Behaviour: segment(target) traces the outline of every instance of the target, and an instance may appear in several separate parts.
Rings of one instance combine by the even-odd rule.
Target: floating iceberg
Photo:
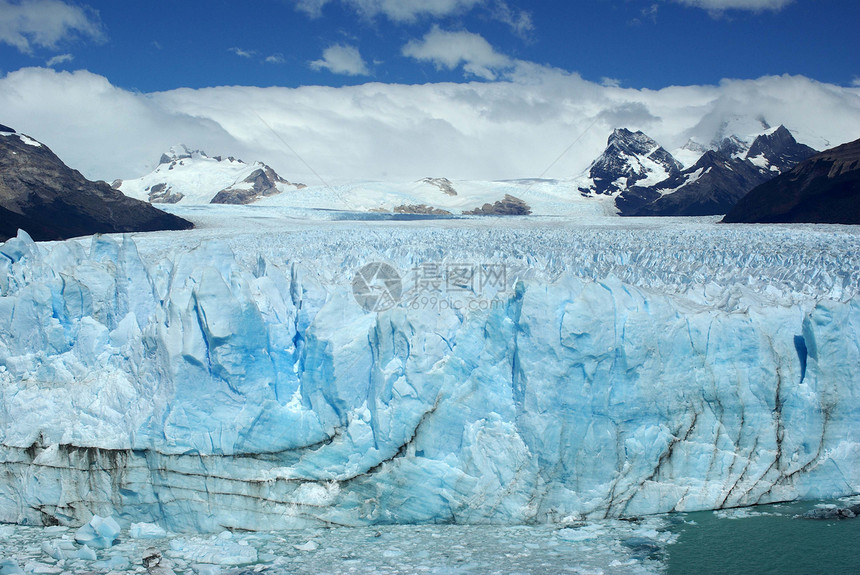
[[[24,573],[20,568],[18,564],[15,560],[11,559],[4,559],[0,561],[0,575],[7,575],[22,574]]]
[[[95,514],[90,521],[79,528],[75,535],[75,541],[82,546],[100,549],[112,547],[119,537],[121,529],[116,520],[111,517],[102,517]],[[58,560],[62,557],[54,557]]]
[[[129,529],[129,535],[135,539],[157,539],[166,538],[168,534],[166,530],[158,525],[150,523],[132,523]]]
[[[713,225],[616,227],[464,224],[454,221],[432,229],[365,223],[360,236],[348,226],[216,237],[202,232],[116,237],[35,245],[24,233],[0,248],[0,522],[81,524],[94,514],[116,517],[120,524],[156,523],[174,532],[424,522],[491,523],[562,522],[683,510],[716,509],[783,500],[839,496],[860,491],[860,316],[858,235],[836,228],[740,228]],[[402,274],[402,296],[390,308],[368,313],[353,295],[355,270],[382,261]],[[493,267],[492,281],[478,285],[476,272]]]

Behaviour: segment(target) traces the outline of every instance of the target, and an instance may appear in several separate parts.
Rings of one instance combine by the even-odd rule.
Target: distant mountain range
[[[692,142],[685,147],[687,152],[700,152],[702,156],[691,166],[684,169],[681,163],[655,141],[641,132],[617,129],[610,135],[604,153],[592,163],[586,175],[580,178],[577,188],[582,196],[613,195],[621,216],[693,216],[725,214],[753,188],[792,168],[801,161],[815,154],[815,150],[798,142],[783,125],[749,139],[733,136],[722,139],[709,150]]]
[[[138,179],[114,181],[113,186],[127,196],[153,203],[184,204],[246,204],[287,191],[305,188],[304,184],[292,183],[281,177],[269,166],[261,162],[249,164],[233,157],[209,156],[201,150],[191,150],[183,145],[177,145],[161,156],[158,166],[149,174]]]
[[[757,187],[739,201],[722,221],[728,223],[823,223],[860,224],[860,140],[856,140],[813,156],[799,164],[791,170]]]
[[[147,203],[129,198],[113,189],[106,182],[93,182],[67,166],[45,145],[6,126],[0,125],[0,242],[16,236],[19,229],[24,229],[34,240],[58,240],[97,233],[190,229],[193,225],[186,220],[159,210]]]
[[[113,188],[102,182],[91,182],[61,162],[44,144],[0,125],[0,242],[24,229],[36,239],[59,239],[95,233],[189,228],[191,223],[156,209],[148,204],[248,204],[433,216],[468,215],[558,215],[687,216],[729,214],[724,221],[827,221],[860,222],[855,209],[856,180],[860,159],[857,142],[820,154],[797,141],[783,125],[748,137],[729,135],[704,146],[692,140],[673,154],[642,132],[619,128],[609,136],[606,148],[582,176],[564,180],[515,180],[492,182],[451,181],[441,176],[401,184],[374,182],[310,188],[284,179],[263,162],[249,164],[232,157],[209,156],[180,144],[162,155],[155,170],[142,178],[114,182]],[[758,191],[741,201],[754,187]]]
[[[575,203],[599,199],[600,210],[615,211],[623,216],[692,216],[725,214],[751,189],[789,169],[816,152],[811,147],[798,143],[786,127],[768,128],[765,132],[749,136],[721,136],[706,146],[690,140],[675,156],[643,132],[620,128],[613,131],[603,152],[581,177],[558,181],[559,191],[528,199],[518,194],[535,195],[531,185],[511,185],[508,190],[497,184],[454,182],[442,177],[428,177],[392,192],[390,185],[381,183],[340,191],[316,188],[308,193],[297,193],[304,185],[291,183],[261,162],[247,164],[234,158],[210,157],[201,151],[178,145],[162,156],[155,170],[142,178],[115,182],[114,186],[128,196],[154,203],[208,204],[213,203],[248,204],[277,196],[278,205],[319,205],[327,196],[331,201],[330,209],[344,208],[378,212],[432,214],[523,214],[533,211],[533,201],[547,205],[563,199],[563,186],[572,184],[579,193],[568,201]],[[523,203],[523,208],[514,208],[511,200]],[[458,190],[469,190],[465,195],[458,195]],[[403,199],[398,204],[395,194]]]

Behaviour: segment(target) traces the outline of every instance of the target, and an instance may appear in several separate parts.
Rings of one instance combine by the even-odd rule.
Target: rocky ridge
[[[24,134],[18,133],[7,126],[0,126],[0,242],[17,235],[19,229],[24,230],[35,240],[59,240],[98,233],[191,229],[194,225],[183,219],[164,212],[146,203],[125,196],[102,181],[93,182],[87,179],[79,172],[67,166],[47,146]]]
[[[755,188],[739,201],[722,221],[728,223],[821,223],[860,224],[860,139],[820,153],[800,163],[793,169]]]
[[[695,216],[725,214],[754,187],[793,167],[799,162],[815,153],[813,149],[797,142],[783,125],[747,140],[734,135],[721,138],[707,147],[691,141],[684,148],[685,152],[702,153],[697,162],[686,169],[668,152],[645,134],[617,128],[610,136],[604,153],[593,162],[578,189],[584,197],[606,194],[614,195],[619,214],[624,216]]]

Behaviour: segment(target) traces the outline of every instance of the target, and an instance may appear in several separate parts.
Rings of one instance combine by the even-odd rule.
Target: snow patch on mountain
[[[763,152],[759,155],[752,157],[747,156],[746,159],[754,165],[764,170],[780,173],[780,169],[776,166],[770,164],[770,162]]]
[[[247,163],[233,157],[209,156],[201,150],[192,150],[182,144],[170,147],[169,152],[162,155],[158,165],[153,172],[141,178],[116,182],[115,186],[127,196],[153,203],[181,204],[236,203],[251,203],[261,198],[303,188],[303,184],[292,183],[281,177],[271,168],[262,162]]]
[[[726,125],[721,127],[706,146],[692,137],[676,152],[684,160],[679,160],[643,133],[617,128],[609,138],[604,152],[576,182],[580,194],[587,197],[610,195],[616,198],[616,205],[621,215],[709,215],[725,213],[752,188],[791,168],[814,153],[813,149],[798,142],[784,126],[771,127],[762,119],[760,127],[766,128],[756,134],[742,136],[725,134]]]
[[[672,156],[686,169],[694,165],[709,148],[693,139],[689,139],[682,147],[676,149],[671,152]]]
[[[582,195],[587,196],[616,194],[635,185],[652,185],[678,173],[683,166],[655,141],[640,131],[635,132],[622,128],[614,130],[607,141],[607,146],[603,153],[592,163],[587,172],[577,179],[577,187]]]
[[[13,136],[18,137],[24,144],[35,147],[40,147],[43,145],[34,139],[24,134],[13,131],[0,130],[0,136],[4,137],[8,137]]]

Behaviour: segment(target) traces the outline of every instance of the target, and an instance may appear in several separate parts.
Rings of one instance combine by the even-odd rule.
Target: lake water
[[[704,512],[684,514],[685,524],[679,531],[679,539],[669,548],[667,565],[669,574],[735,573],[792,575],[797,574],[860,574],[860,519],[824,520],[795,519],[794,517],[815,508],[817,504],[805,502],[717,512]],[[818,503],[819,508],[833,503]],[[837,502],[843,506],[850,500]]]
[[[228,532],[212,535],[174,535],[154,539],[132,538],[125,530],[119,544],[84,557],[74,540],[74,529],[0,525],[0,573],[11,572],[16,565],[27,573],[147,573],[143,563],[146,557],[154,572],[168,567],[176,573],[231,574],[274,573],[316,574],[419,573],[442,574],[556,574],[739,573],[767,574],[860,573],[860,519],[824,520],[799,519],[795,516],[830,505],[857,504],[858,498],[836,502],[804,502],[726,511],[663,515],[631,520],[605,520],[567,526],[470,526],[444,525],[311,529],[282,532]]]

